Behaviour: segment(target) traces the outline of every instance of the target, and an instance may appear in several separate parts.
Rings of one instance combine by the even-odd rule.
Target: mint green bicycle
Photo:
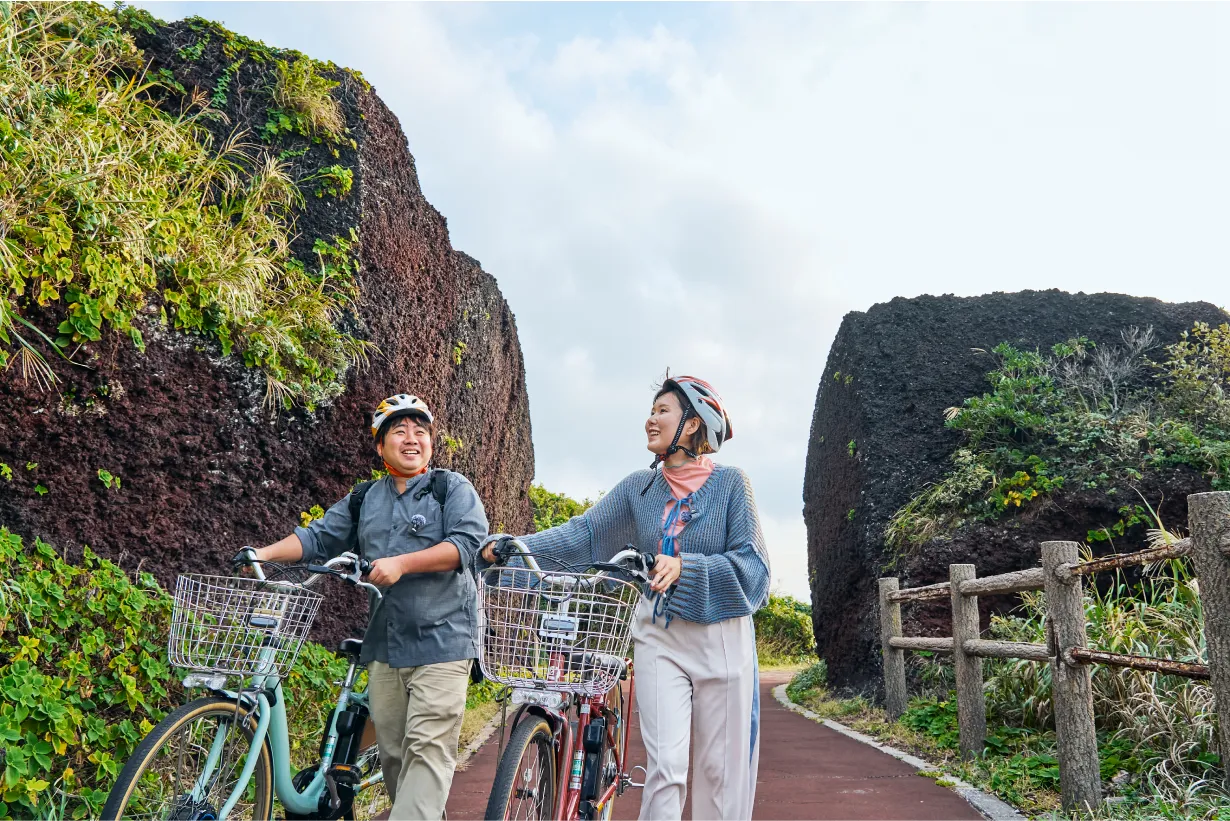
[[[144,738],[125,765],[102,811],[105,819],[171,819],[181,821],[272,818],[275,792],[290,819],[351,819],[356,796],[383,780],[365,693],[354,690],[362,641],[345,639],[337,651],[351,661],[321,741],[319,763],[292,775],[286,701],[281,682],[292,668],[323,597],[307,588],[326,574],[367,589],[379,599],[381,591],[360,579],[368,568],[356,555],[347,552],[323,565],[294,566],[293,570],[310,574],[301,583],[278,578],[288,567],[268,578],[252,553],[245,553],[256,578],[194,575],[180,575],[175,594],[169,652],[172,665],[191,671],[184,679],[185,689],[204,688],[210,694],[174,709]],[[238,679],[238,689],[227,689],[228,679]]]

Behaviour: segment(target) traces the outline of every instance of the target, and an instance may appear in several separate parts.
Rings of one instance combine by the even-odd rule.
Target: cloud
[[[1230,222],[1226,89],[1230,64],[1219,58],[1229,13],[1218,5],[982,4],[564,5],[184,4],[253,36],[360,69],[403,122],[427,197],[448,217],[454,243],[493,272],[517,316],[526,361],[539,479],[556,490],[592,497],[647,461],[641,428],[652,384],[666,366],[712,380],[730,403],[736,435],[721,457],[750,471],[775,561],[774,577],[788,593],[807,595],[800,490],[815,388],[842,314],[899,296],[1055,287],[1230,303],[1224,226]]]

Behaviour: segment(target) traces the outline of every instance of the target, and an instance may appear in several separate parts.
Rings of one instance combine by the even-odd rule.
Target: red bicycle
[[[487,677],[510,687],[509,703],[515,707],[509,741],[500,758],[485,817],[489,819],[610,819],[616,797],[635,784],[627,767],[628,733],[635,688],[632,660],[628,657],[632,620],[643,593],[640,583],[646,583],[655,556],[629,548],[580,572],[572,569],[544,571],[522,542],[510,538],[496,547],[498,563],[480,574],[479,584],[482,642],[480,662]],[[518,566],[505,564],[514,555]]]

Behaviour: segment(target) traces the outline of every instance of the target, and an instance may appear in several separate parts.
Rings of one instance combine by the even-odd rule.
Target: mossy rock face
[[[1118,340],[1124,328],[1152,326],[1161,346],[1174,343],[1198,321],[1217,325],[1227,320],[1224,312],[1209,303],[1176,304],[1115,294],[1070,294],[1055,290],[992,294],[976,298],[939,297],[899,298],[846,316],[833,344],[818,392],[809,445],[804,492],[815,633],[819,652],[827,661],[833,686],[876,690],[880,685],[876,581],[882,575],[899,575],[903,588],[946,580],[949,563],[974,563],[981,576],[1037,565],[1041,540],[1084,540],[1088,531],[1116,522],[1120,506],[1141,501],[1130,488],[1064,489],[995,521],[969,524],[900,553],[885,544],[886,529],[893,515],[925,487],[945,477],[961,437],[943,423],[945,411],[989,390],[985,376],[996,364],[987,353],[1004,341],[1022,350],[1050,350],[1051,346],[1082,335],[1092,340]],[[1169,526],[1186,522],[1185,495],[1210,488],[1207,480],[1195,471],[1181,467],[1146,476],[1136,485],[1152,505],[1165,498],[1162,518]],[[906,633],[939,635],[950,629],[950,616],[941,603],[905,610]],[[1011,597],[983,601],[984,610],[1012,606]]]
[[[199,18],[167,25],[144,18],[130,29],[152,75],[164,78],[164,88],[150,91],[162,109],[175,112],[196,91],[213,98],[219,116],[204,123],[219,146],[238,128],[261,156],[283,156],[305,196],[295,212],[291,254],[312,271],[320,264],[315,241],[357,236],[356,297],[337,321],[339,330],[374,345],[367,368],[349,368],[340,394],[308,411],[301,406],[269,408],[265,374],[224,353],[217,339],[182,333],[159,321],[161,302],[155,297],[134,323],[145,339],[144,353],[127,336],[108,331],[73,353],[80,367],[47,355],[58,382],[51,392],[21,378],[20,366],[0,372],[0,463],[12,469],[12,480],[0,476],[0,521],[18,533],[40,537],[78,557],[83,545],[131,570],[139,564],[169,587],[180,572],[228,572],[227,560],[241,545],[266,543],[289,533],[303,510],[335,502],[378,465],[368,430],[371,411],[382,398],[405,390],[426,398],[445,433],[462,447],[437,447],[436,465],[464,472],[479,490],[492,525],[523,533],[533,529],[527,494],[534,467],[523,362],[514,318],[494,279],[476,261],[452,248],[444,218],[424,198],[400,123],[371,87],[352,72],[317,63],[345,120],[345,134],[319,142],[296,133],[261,137],[270,117],[277,62],[309,58],[251,43]],[[364,621],[365,598],[336,590],[343,604],[322,611],[317,638],[333,640]],[[352,184],[345,196],[315,196],[311,175],[331,166],[346,168]],[[41,307],[31,302],[22,316],[53,336],[62,316],[56,303]],[[99,470],[121,482],[103,483]]]

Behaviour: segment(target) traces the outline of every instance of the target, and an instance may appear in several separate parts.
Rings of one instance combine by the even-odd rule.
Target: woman
[[[477,656],[475,587],[469,569],[488,528],[484,509],[476,491],[465,476],[441,469],[430,470],[436,431],[429,407],[415,395],[399,394],[379,403],[369,433],[389,475],[354,490],[317,519],[280,541],[255,551],[260,561],[319,563],[350,549],[372,562],[367,579],[384,590],[384,599],[371,612],[359,660],[368,665],[370,705],[393,819],[441,819],[453,778],[472,661]]]
[[[633,624],[641,733],[648,756],[640,819],[680,819],[685,801],[690,738],[695,737],[693,817],[699,819],[751,819],[758,757],[758,677],[752,614],[768,600],[769,564],[750,484],[741,469],[713,463],[706,454],[717,451],[733,434],[719,395],[707,383],[690,376],[668,377],[656,394],[645,428],[648,448],[655,456],[650,468],[630,474],[590,510],[560,526],[522,538],[532,552],[578,566],[607,559],[630,543],[658,554],[651,580],[651,595],[642,601]],[[495,536],[483,548],[482,559],[493,561]]]

